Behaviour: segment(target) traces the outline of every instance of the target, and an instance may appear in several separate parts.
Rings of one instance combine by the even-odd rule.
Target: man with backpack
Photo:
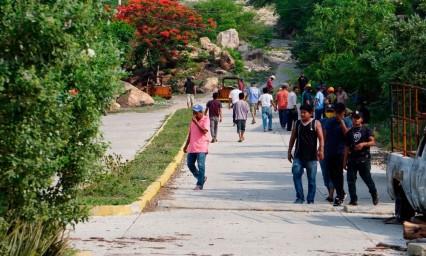
[[[288,159],[292,164],[293,180],[296,192],[296,197],[295,204],[303,204],[305,200],[303,190],[302,177],[305,168],[307,173],[308,183],[308,193],[306,199],[308,204],[312,204],[314,203],[316,188],[316,180],[317,164],[318,160],[323,160],[324,156],[324,141],[322,128],[320,122],[312,118],[313,107],[309,105],[303,105],[300,107],[301,115],[301,120],[296,121],[291,134],[288,151]],[[293,158],[292,149],[296,143],[295,153]]]

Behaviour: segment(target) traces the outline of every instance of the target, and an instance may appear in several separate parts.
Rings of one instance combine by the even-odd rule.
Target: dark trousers
[[[342,200],[346,194],[344,190],[343,166],[343,154],[339,154],[341,155],[328,155],[327,158],[327,165],[330,177],[334,185],[336,192],[338,198]]]
[[[371,176],[371,164],[370,159],[361,159],[357,160],[348,160],[347,178],[349,193],[352,201],[357,201],[358,199],[356,192],[356,188],[357,172],[359,172],[359,174],[362,179],[367,186],[372,197],[376,195],[377,191],[375,184]]]
[[[293,122],[297,120],[298,119],[298,115],[297,111],[295,112],[293,112],[293,109],[288,109],[286,110],[287,112],[287,131],[291,131],[292,130]]]
[[[278,109],[279,118],[280,124],[282,128],[286,128],[285,127],[287,123],[288,116],[287,115],[287,109]]]

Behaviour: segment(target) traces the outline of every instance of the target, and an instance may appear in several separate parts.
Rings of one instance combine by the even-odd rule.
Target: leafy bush
[[[267,45],[272,38],[272,28],[257,21],[257,14],[253,11],[245,11],[243,5],[235,3],[235,1],[229,0],[208,0],[198,2],[194,7],[197,12],[202,14],[204,20],[212,19],[216,22],[217,26],[216,28],[209,31],[205,31],[200,35],[204,36],[208,36],[211,40],[215,41],[218,33],[233,28],[239,32],[239,38],[248,42],[256,47],[263,47]]]
[[[101,34],[99,26],[110,17],[99,0],[87,1],[70,0],[66,1],[11,0],[4,0],[0,6],[0,47],[2,51],[0,62],[0,112],[0,164],[0,216],[10,228],[1,229],[0,241],[8,240],[8,236],[19,223],[43,223],[41,239],[47,237],[59,226],[63,228],[67,225],[76,223],[86,219],[86,210],[82,208],[73,200],[79,185],[84,180],[87,173],[98,170],[98,160],[104,153],[106,145],[101,142],[98,132],[101,117],[112,96],[120,90],[118,79],[121,75],[119,52],[112,41]]]

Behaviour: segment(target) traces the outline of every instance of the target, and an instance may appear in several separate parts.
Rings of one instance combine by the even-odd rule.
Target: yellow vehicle
[[[218,91],[219,95],[218,100],[222,102],[228,102],[229,100],[229,95],[232,90],[237,87],[237,84],[240,78],[237,76],[226,76],[222,78],[222,82]]]

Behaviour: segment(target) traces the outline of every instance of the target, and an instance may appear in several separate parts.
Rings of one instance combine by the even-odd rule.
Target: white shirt
[[[287,109],[293,109],[296,107],[297,101],[297,97],[296,95],[292,90],[289,94],[288,100]]]
[[[232,100],[233,105],[235,103],[239,100],[239,94],[243,92],[242,91],[236,88],[237,89],[234,89],[230,92],[229,97],[229,98],[233,99]]]
[[[260,103],[261,102],[262,107],[265,106],[271,107],[271,101],[273,101],[273,99],[272,95],[271,95],[267,93],[264,94],[262,94],[259,98]]]

